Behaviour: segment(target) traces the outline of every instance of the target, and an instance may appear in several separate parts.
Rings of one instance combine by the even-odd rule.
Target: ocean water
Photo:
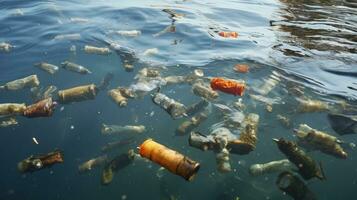
[[[54,84],[59,90],[92,83],[98,84],[107,73],[113,73],[114,77],[106,91],[100,91],[94,100],[58,105],[52,117],[44,118],[28,118],[17,116],[18,125],[0,128],[1,143],[0,148],[0,199],[171,199],[239,199],[243,200],[282,199],[293,199],[276,187],[277,173],[254,177],[249,174],[250,165],[285,158],[271,139],[281,137],[296,142],[293,129],[304,123],[316,129],[324,131],[341,139],[348,154],[347,159],[341,159],[316,151],[307,150],[308,154],[322,165],[327,179],[322,181],[315,179],[304,182],[319,199],[356,199],[357,176],[356,159],[356,149],[347,144],[356,143],[356,134],[340,135],[333,130],[327,118],[329,112],[357,114],[357,3],[352,0],[336,1],[271,0],[183,1],[143,1],[135,0],[126,2],[110,0],[33,1],[0,0],[0,42],[6,42],[13,46],[10,52],[0,51],[0,85],[36,73],[43,88]],[[134,78],[143,67],[161,67],[161,76],[187,75],[198,69],[204,72],[205,77],[221,77],[246,81],[247,89],[242,97],[219,92],[219,98],[210,102],[208,119],[195,129],[208,136],[216,124],[223,121],[222,111],[217,108],[217,104],[230,106],[240,98],[245,106],[243,114],[254,113],[259,114],[258,141],[255,150],[246,155],[230,154],[231,172],[221,173],[217,171],[215,155],[212,151],[204,151],[188,146],[188,136],[175,136],[175,130],[186,118],[174,119],[150,99],[156,88],[141,98],[129,99],[127,107],[118,107],[107,94],[107,90],[118,87],[129,87],[138,81]],[[200,163],[201,167],[193,181],[189,182],[165,170],[160,170],[160,166],[151,162],[137,161],[116,173],[112,182],[105,186],[101,184],[103,165],[84,174],[78,173],[78,165],[89,159],[102,155],[101,148],[107,143],[125,139],[132,136],[133,142],[107,154],[112,158],[131,149],[136,149],[145,139],[150,138],[187,156]],[[64,152],[64,162],[36,172],[22,174],[17,169],[17,163],[30,156],[49,152],[57,148]],[[134,50],[137,59],[132,72],[125,72],[120,54],[124,51],[119,50],[107,56],[84,53],[84,45],[108,47],[110,42]],[[174,84],[160,86],[160,92],[188,106],[202,99],[192,93],[191,84]],[[68,71],[62,68],[55,74],[51,75],[35,67],[34,63],[47,62],[59,66],[66,60],[77,63],[86,67],[94,73],[85,75]],[[105,136],[101,132],[102,123],[121,125],[143,125],[147,128],[144,133],[133,136],[129,134]],[[299,98],[320,100],[333,106],[332,111],[305,113],[297,112]],[[29,88],[17,91],[0,91],[0,103],[34,103]],[[270,92],[256,99],[257,90],[272,77],[278,82]],[[114,32],[124,30],[140,30],[141,34],[136,37],[121,36]],[[232,69],[237,64],[249,64],[249,73],[238,73]],[[225,38],[218,35],[219,31],[234,31],[238,33],[238,38]],[[290,119],[290,126],[285,128],[277,118],[280,113]],[[273,100],[272,111],[268,111],[263,97]],[[179,15],[173,18],[162,9],[170,9]],[[144,51],[157,47],[157,53],[148,56]],[[304,92],[300,97],[292,92],[296,88]],[[74,38],[59,38],[67,34],[76,34]],[[174,27],[176,31],[166,32],[167,27]],[[347,110],[343,110],[342,105],[348,105]],[[39,144],[35,144],[32,138],[36,138]]]

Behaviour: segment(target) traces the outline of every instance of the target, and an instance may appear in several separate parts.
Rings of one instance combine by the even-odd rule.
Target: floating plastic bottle
[[[3,128],[11,126],[16,125],[18,124],[18,120],[17,122],[16,118],[12,117],[8,118],[3,118],[5,119],[0,118],[0,128]]]
[[[249,66],[245,64],[236,64],[233,69],[235,69],[233,70],[239,73],[248,73],[249,71]]]
[[[210,86],[207,86],[201,83],[196,83],[192,86],[192,90],[195,95],[200,96],[206,99],[210,100],[214,100],[214,99],[218,98],[219,94],[215,91],[210,88]]]
[[[259,115],[258,115],[254,113],[249,113],[245,118],[243,122],[243,129],[239,135],[239,139],[230,143],[228,143],[228,150],[229,148],[231,152],[238,154],[246,154],[252,151],[256,148],[256,144],[258,140],[257,134],[258,128],[259,119]]]
[[[27,106],[23,113],[23,116],[30,118],[39,117],[48,117],[52,116],[56,103],[57,102],[52,101],[52,98],[47,98],[29,106]]]
[[[82,74],[91,74],[92,72],[85,67],[72,62],[64,61],[66,62],[62,62],[61,65],[64,69],[75,72]]]
[[[306,180],[308,180],[315,177],[321,180],[325,179],[321,166],[320,166],[309,156],[302,150],[298,147],[296,143],[284,140],[285,139],[281,138],[279,139],[273,139],[277,144],[280,151],[288,158],[290,162],[294,163],[295,165],[298,169],[299,174]]]
[[[0,90],[3,89],[11,91],[24,89],[25,88],[29,88],[36,87],[40,85],[40,82],[37,76],[38,75],[30,75],[30,76],[12,81],[9,82],[2,86],[0,86]]]
[[[220,36],[226,38],[237,38],[238,37],[238,33],[236,32],[230,32],[222,31],[218,33],[219,35]]]
[[[281,160],[271,161],[267,163],[257,164],[250,165],[249,172],[252,176],[259,176],[272,173],[288,171],[297,169],[296,168],[295,165],[292,163],[287,159],[283,159]]]
[[[110,161],[108,163],[104,168],[102,173],[102,177],[101,181],[102,185],[107,185],[111,183],[114,177],[115,173],[116,173],[120,170],[130,165],[134,160],[136,156],[135,155],[134,151],[132,149],[125,153],[121,154],[115,157]]]
[[[93,46],[85,45],[84,47],[84,51],[89,54],[105,55],[107,55],[111,54],[111,52],[109,48],[102,48]]]
[[[23,102],[23,104],[13,103],[3,103],[5,104],[0,104],[0,116],[15,115],[22,115],[26,108],[26,106]]]
[[[10,52],[13,47],[11,44],[3,42],[1,42],[0,45],[0,52],[6,52],[6,53]]]
[[[330,109],[329,105],[325,102],[319,100],[303,99],[298,99],[299,104],[297,110],[302,113],[317,112],[324,112],[329,110]]]
[[[108,90],[108,94],[111,98],[118,106],[123,107],[127,106],[127,101],[129,100],[125,97],[123,95],[120,90],[121,89],[113,89],[109,91]]]
[[[58,99],[60,103],[65,103],[78,102],[87,100],[91,100],[95,98],[98,92],[96,85],[92,84],[88,85],[79,86],[63,90],[58,91]]]
[[[172,173],[180,176],[189,181],[193,180],[194,177],[200,168],[200,164],[181,154],[162,145],[156,142],[151,139],[147,139],[139,146],[140,155],[160,165],[165,168]]]
[[[99,167],[105,164],[108,160],[108,156],[107,155],[104,155],[97,157],[84,162],[85,163],[80,164],[78,168],[79,172],[82,173],[89,171],[90,171],[95,168]]]
[[[50,167],[55,164],[58,163],[63,163],[64,161],[64,159],[62,151],[58,150],[42,155],[31,156],[28,158],[18,163],[18,170],[22,173],[32,172],[40,170],[46,168]]]
[[[59,68],[58,66],[44,62],[42,62],[34,64],[34,66],[39,68],[43,70],[44,71],[48,72],[50,74],[56,74],[54,73],[58,72]]]
[[[166,112],[170,114],[173,119],[176,119],[181,117],[185,115],[186,113],[186,107],[182,104],[179,102],[172,99],[161,93],[158,92],[152,96],[152,98],[153,102],[163,108]]]
[[[101,131],[103,135],[123,134],[140,134],[145,132],[146,130],[145,126],[141,125],[127,125],[123,126],[113,125],[102,124],[102,128]]]
[[[244,82],[237,82],[237,81],[220,78],[212,78],[211,81],[211,87],[213,90],[217,90],[230,94],[242,96],[246,87]]]
[[[348,155],[340,145],[342,142],[337,138],[324,132],[314,129],[305,124],[300,124],[299,128],[294,131],[296,135],[299,140],[298,144],[310,148],[314,149],[319,150],[324,153],[332,155],[338,158],[346,159]]]

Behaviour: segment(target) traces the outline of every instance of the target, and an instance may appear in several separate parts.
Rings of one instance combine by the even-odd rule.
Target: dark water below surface
[[[119,108],[103,91],[93,100],[70,104],[59,105],[52,117],[28,119],[18,116],[19,125],[0,129],[1,142],[0,149],[0,199],[201,199],[247,199],[251,200],[274,199],[291,199],[276,187],[275,183],[278,173],[253,178],[248,172],[250,165],[285,158],[271,139],[283,137],[294,141],[293,129],[302,123],[337,136],[347,143],[355,143],[356,135],[338,135],[331,127],[327,119],[327,112],[313,113],[296,113],[297,97],[290,92],[292,87],[301,89],[305,98],[322,100],[332,105],[348,104],[351,112],[357,113],[357,4],[354,0],[334,1],[273,0],[235,1],[130,1],[126,2],[110,0],[32,1],[0,0],[0,42],[9,43],[15,47],[9,52],[0,52],[0,84],[37,73],[42,87],[54,85],[59,89],[99,82],[109,71],[115,76],[108,89],[120,86],[129,86],[135,83],[134,77],[141,68],[149,66],[165,66],[161,76],[190,74],[194,69],[201,69],[207,77],[219,76],[246,81],[248,88],[241,100],[246,106],[244,113],[256,113],[260,115],[257,148],[248,155],[231,155],[232,172],[223,174],[217,171],[215,157],[211,151],[203,152],[188,145],[188,136],[175,136],[175,130],[185,119],[173,120],[165,111],[153,103],[149,94],[140,99],[130,100],[127,107]],[[138,162],[118,172],[109,186],[102,186],[100,182],[102,168],[97,168],[86,174],[78,174],[78,165],[101,154],[101,146],[129,136],[105,136],[100,133],[102,123],[119,125],[140,124],[146,126],[146,132],[135,137],[135,142],[114,152],[111,156],[126,152],[130,148],[135,148],[147,138],[152,138],[161,143],[180,152],[201,163],[201,168],[194,180],[189,182],[166,171],[158,171],[159,166],[149,162]],[[356,199],[357,176],[356,149],[347,148],[348,158],[344,160],[315,151],[310,151],[309,155],[322,164],[327,177],[326,181],[312,180],[305,182],[319,199]],[[63,150],[66,162],[34,173],[20,174],[17,170],[17,163],[32,154],[46,153],[56,148]],[[108,47],[107,40],[135,50],[138,59],[133,72],[125,72],[120,56],[114,53],[108,56],[86,54],[83,50],[84,45]],[[196,129],[208,135],[213,125],[222,121],[222,115],[213,104],[229,105],[241,97],[220,93],[219,98],[211,103],[209,118]],[[87,75],[82,75],[61,69],[53,76],[32,65],[42,61],[57,65],[66,60],[86,66],[94,73]],[[161,86],[161,92],[187,105],[197,102],[201,99],[192,93],[190,84]],[[279,82],[265,97],[275,100],[272,112],[266,111],[266,103],[253,99],[251,95],[271,77]],[[29,89],[14,92],[0,91],[0,103],[16,102],[29,104],[33,103]],[[124,37],[112,32],[120,30],[141,30],[139,37]],[[285,129],[275,117],[279,114],[287,116],[291,122],[291,127]],[[236,40],[218,36],[218,31],[236,31],[239,35]],[[233,70],[233,65],[238,64],[249,64],[249,73],[238,73]],[[80,34],[78,39],[57,39],[60,34]],[[184,16],[173,18],[162,9],[170,9]],[[145,55],[145,50],[157,47],[158,53],[154,55]],[[175,32],[163,32],[168,26],[175,27]],[[38,146],[32,142],[33,136],[39,141]],[[75,52],[69,50],[76,46]]]

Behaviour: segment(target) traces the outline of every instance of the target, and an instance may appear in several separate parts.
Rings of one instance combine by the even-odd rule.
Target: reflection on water
[[[282,7],[276,14],[278,18],[270,21],[271,26],[275,32],[278,42],[272,49],[282,53],[281,57],[275,53],[273,57],[295,74],[299,74],[307,79],[319,82],[321,89],[324,89],[324,93],[327,93],[350,98],[356,98],[356,94],[357,60],[357,4],[354,0],[342,1],[332,0],[322,1],[316,0],[312,1],[296,0],[280,0]],[[339,85],[334,84],[342,77],[346,80]]]
[[[290,52],[293,56],[309,56],[309,53],[313,53],[317,51],[329,51],[335,53],[357,53],[357,23],[356,12],[357,4],[355,4],[343,1],[322,1],[280,0],[285,5],[279,12],[283,20],[275,21],[271,21],[271,25],[288,34],[282,35],[280,39],[284,41],[288,46],[293,46],[292,48],[281,48],[288,56]],[[294,50],[294,47],[299,50]]]

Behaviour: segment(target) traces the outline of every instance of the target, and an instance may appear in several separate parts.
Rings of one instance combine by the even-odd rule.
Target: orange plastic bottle
[[[231,80],[227,80],[222,78],[215,78],[211,79],[211,87],[213,90],[217,90],[230,94],[242,96],[244,92],[245,88],[245,84],[243,83]]]

